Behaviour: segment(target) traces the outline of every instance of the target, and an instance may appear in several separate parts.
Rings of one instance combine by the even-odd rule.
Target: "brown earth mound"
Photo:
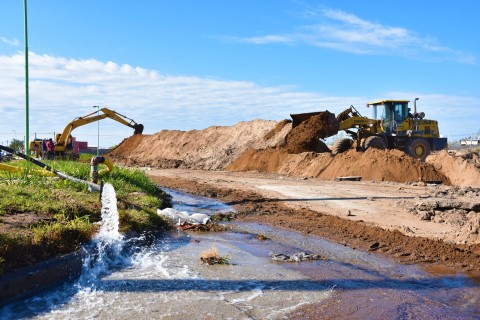
[[[280,122],[261,120],[241,122],[233,126],[216,126],[201,130],[182,131],[174,130],[164,130],[152,135],[135,135],[125,140],[108,155],[116,163],[133,166],[148,166],[158,168],[174,168],[215,170],[276,172],[286,175],[314,177],[331,180],[341,176],[360,176],[365,180],[404,182],[423,181],[441,181],[448,184],[480,186],[480,172],[477,154],[453,156],[443,151],[429,157],[426,162],[416,161],[399,150],[384,150],[371,149],[364,152],[357,152],[353,150],[335,156],[330,153],[318,153],[319,149],[312,136],[325,137],[337,130],[332,113],[324,112],[291,129],[291,121],[285,120]]]
[[[254,150],[250,149],[225,168],[231,171],[257,171],[276,172],[287,175],[315,177],[328,180],[333,180],[338,177],[347,176],[360,176],[365,180],[405,182],[422,181],[440,181],[449,184],[449,179],[442,174],[436,171],[433,165],[415,160],[399,150],[386,150],[370,149],[365,152],[359,152],[352,150],[338,155],[309,153],[295,154],[289,154],[283,149]]]
[[[107,155],[114,161],[120,164],[132,166],[149,166],[159,168],[186,168],[210,170],[222,169],[250,147],[260,149],[274,146],[282,142],[291,127],[286,121],[282,122],[259,120],[241,122],[233,126],[213,126],[203,130],[180,131],[176,130],[164,130],[152,135],[135,135],[125,140]]]
[[[465,152],[467,153],[458,152],[454,154],[450,154],[444,150],[428,157],[426,161],[434,166],[436,170],[449,177],[453,185],[464,186],[473,186],[480,187],[480,157],[478,152]]]

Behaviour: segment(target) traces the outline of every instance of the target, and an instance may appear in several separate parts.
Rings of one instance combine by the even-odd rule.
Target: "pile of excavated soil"
[[[440,173],[430,164],[415,160],[399,150],[386,150],[370,149],[365,152],[359,152],[352,150],[335,156],[327,153],[318,154],[314,153],[288,154],[284,149],[275,149],[257,150],[250,149],[225,168],[232,171],[251,171],[255,170],[269,172],[275,172],[287,175],[314,177],[329,180],[333,180],[338,177],[351,176],[360,176],[365,180],[404,182],[423,181],[440,181],[449,184],[449,178]]]
[[[192,169],[215,170],[222,169],[246,150],[250,148],[260,149],[274,146],[284,142],[285,136],[291,130],[291,125],[286,121],[281,122],[261,120],[255,120],[247,122],[241,122],[233,126],[213,126],[203,130],[180,131],[176,130],[164,130],[152,135],[135,135],[125,140],[107,155],[114,161],[120,164],[131,166],[147,166],[159,168],[175,168]]]
[[[427,157],[426,161],[434,166],[436,170],[449,177],[453,185],[464,186],[473,186],[480,187],[480,157],[478,152],[473,152],[449,154],[447,151],[442,151]]]
[[[261,120],[241,122],[233,126],[215,126],[200,130],[183,131],[173,130],[164,130],[152,135],[135,135],[125,140],[108,155],[116,163],[131,166],[147,166],[157,168],[176,168],[189,169],[274,172],[286,175],[314,177],[330,180],[344,176],[360,176],[365,180],[404,182],[423,181],[441,181],[447,184],[480,186],[480,171],[476,155],[451,156],[446,152],[440,152],[429,157],[426,162],[415,160],[399,150],[383,150],[371,149],[363,152],[350,151],[333,156],[330,152],[318,153],[317,137],[326,137],[337,130],[335,119],[331,113],[325,112],[311,118],[292,129],[291,122],[286,120],[280,122]]]

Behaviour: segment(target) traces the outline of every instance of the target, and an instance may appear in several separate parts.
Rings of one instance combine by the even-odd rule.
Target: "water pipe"
[[[112,171],[113,169],[113,163],[108,160],[104,157],[99,155],[92,157],[90,163],[91,167],[90,174],[90,178],[92,183],[97,183],[99,176],[101,176]],[[99,164],[103,164],[107,167],[99,171],[98,166]]]

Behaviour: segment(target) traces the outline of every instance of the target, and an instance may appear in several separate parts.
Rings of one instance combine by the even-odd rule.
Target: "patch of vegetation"
[[[210,265],[218,264],[227,265],[231,265],[231,259],[227,256],[221,256],[218,252],[217,248],[213,245],[211,248],[207,250],[202,252],[201,255],[200,260],[201,258],[202,263]]]
[[[23,168],[22,172],[0,171],[0,248],[0,274],[17,267],[34,263],[58,255],[76,251],[92,238],[97,228],[96,222],[100,220],[101,201],[98,193],[87,192],[87,185],[62,179],[54,175],[49,175],[26,161],[12,161],[7,164]],[[121,231],[126,232],[133,231],[138,233],[155,230],[163,230],[169,226],[156,212],[156,208],[164,208],[170,205],[170,198],[162,191],[140,170],[115,167],[113,171],[100,179],[113,185],[117,194]],[[54,169],[81,180],[89,181],[90,166],[88,162],[60,161],[44,161]],[[21,221],[20,225],[14,228],[8,227],[19,213],[29,217],[32,221]]]
[[[39,245],[46,248],[47,250],[59,253],[66,253],[78,250],[82,244],[90,240],[95,230],[95,226],[89,222],[88,216],[81,216],[83,217],[78,217],[71,220],[67,219],[57,221],[50,223],[46,223],[38,224],[32,229],[33,233],[32,242],[35,245]]]
[[[148,210],[144,210],[126,209],[119,212],[120,226],[120,232],[126,232],[133,231],[139,233],[145,231],[161,231],[166,230],[168,226],[167,222],[163,219],[155,212]]]

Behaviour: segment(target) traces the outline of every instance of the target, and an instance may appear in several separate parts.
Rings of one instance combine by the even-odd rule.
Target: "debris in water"
[[[277,254],[273,253],[270,253],[269,256],[270,259],[275,261],[290,262],[297,262],[309,260],[326,260],[328,259],[317,254],[312,254],[304,252],[300,252],[290,256],[281,253]]]
[[[264,241],[262,240],[269,240],[269,238],[262,234],[258,234],[256,237],[256,239]]]
[[[178,226],[182,225],[186,223],[191,225],[206,224],[210,221],[210,217],[206,214],[196,213],[190,215],[187,211],[181,211],[171,208],[167,208],[162,210],[157,209],[157,214],[165,217],[172,221],[172,222]]]
[[[229,213],[217,212],[213,215],[212,220],[215,221],[230,221],[235,217],[234,213]]]
[[[211,248],[201,253],[201,257],[200,258],[203,264],[213,265],[216,264],[231,265],[231,261],[229,257],[228,256],[224,256],[224,257],[220,256],[216,247],[212,246]]]
[[[227,229],[225,227],[215,223],[212,223],[209,215],[200,213],[189,214],[189,213],[185,211],[181,211],[171,208],[167,208],[162,210],[157,209],[157,213],[173,222],[178,229],[186,230],[205,231],[213,231],[217,232],[224,231]]]

